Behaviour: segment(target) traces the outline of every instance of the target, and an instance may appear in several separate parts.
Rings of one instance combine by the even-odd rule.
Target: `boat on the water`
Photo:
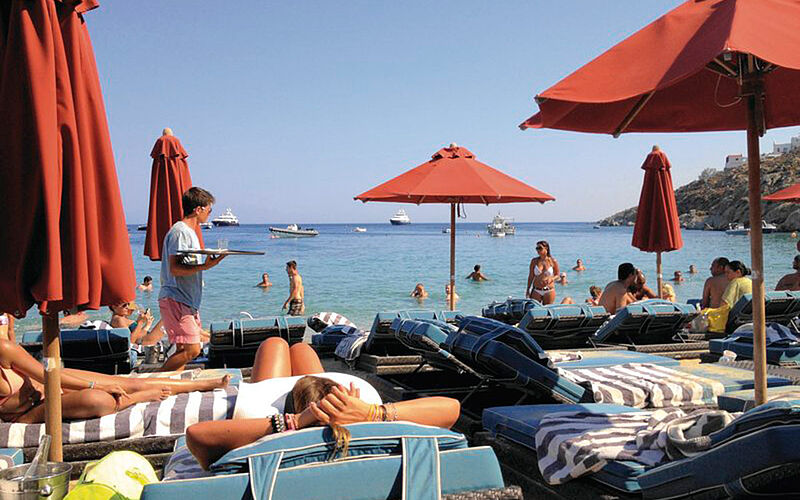
[[[442,228],[442,234],[447,234],[451,233],[451,228],[450,227],[446,227]]]
[[[773,233],[777,231],[777,226],[771,223],[765,222],[767,221],[762,220],[762,233],[766,234]]]
[[[412,223],[409,217],[406,213],[404,209],[399,209],[389,220],[392,225],[406,225]]]
[[[729,235],[749,235],[750,229],[745,227],[742,223],[730,223],[727,230],[725,232]]]
[[[364,227],[355,227],[353,231],[353,232],[362,233],[366,232],[368,230]]]
[[[311,237],[316,236],[320,233],[312,228],[302,228],[296,224],[290,224],[285,228],[269,227],[269,231],[276,237]]]
[[[142,225],[138,225],[137,228],[138,231],[146,231],[147,229],[147,225],[145,224],[140,224]]]
[[[213,223],[211,222],[205,221],[207,222],[201,222],[200,225],[201,229],[205,230],[213,228]]]
[[[227,208],[222,214],[216,217],[211,221],[214,226],[239,226],[239,221],[238,217],[233,214],[231,208]]]
[[[512,223],[514,218],[500,216],[499,212],[493,219],[492,222],[487,225],[487,231],[491,236],[502,237],[508,235],[514,235],[516,228]]]

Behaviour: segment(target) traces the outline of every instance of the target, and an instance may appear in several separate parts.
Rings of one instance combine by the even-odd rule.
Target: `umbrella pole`
[[[656,252],[657,256],[656,262],[657,266],[657,294],[658,298],[662,298],[662,289],[663,291],[662,285],[663,281],[662,270],[662,263],[661,252]]]
[[[61,379],[61,362],[59,338],[58,313],[48,313],[43,316],[43,336],[44,366],[45,370],[44,379],[45,401],[45,432],[52,437],[49,455],[49,461],[62,462],[62,434]]]
[[[759,132],[758,121],[761,117],[760,108],[761,92],[757,91],[747,96],[747,116],[748,188],[749,210],[751,262],[752,270],[752,308],[754,347],[753,351],[755,392],[755,404],[760,405],[766,403],[766,362],[765,339],[765,304],[764,299],[765,293],[763,272],[762,219],[760,186],[761,182],[760,167]],[[756,85],[756,89],[760,89],[760,85]]]
[[[456,227],[455,223],[456,217],[456,204],[451,202],[450,227],[450,273],[449,280],[450,286],[449,309],[453,312],[455,309],[455,245]]]

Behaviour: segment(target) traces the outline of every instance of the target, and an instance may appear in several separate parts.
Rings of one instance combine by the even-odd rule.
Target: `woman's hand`
[[[118,384],[104,384],[106,385],[96,384],[95,389],[101,390],[110,394],[116,399],[127,396],[127,392]]]
[[[369,413],[370,405],[359,399],[360,391],[351,383],[350,388],[346,389],[340,386],[333,388],[330,393],[317,403],[312,403],[308,408],[320,424],[327,424],[331,423],[341,425],[366,421]]]

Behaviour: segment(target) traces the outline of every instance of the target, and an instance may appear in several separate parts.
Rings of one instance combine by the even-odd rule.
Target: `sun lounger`
[[[796,492],[798,468],[793,463],[800,461],[800,450],[794,444],[800,435],[800,405],[796,401],[772,403],[744,414],[723,428],[711,433],[702,441],[685,443],[700,445],[693,456],[655,465],[644,465],[648,462],[646,454],[636,460],[606,460],[586,463],[590,468],[602,467],[590,475],[592,479],[626,494],[640,494],[645,498],[676,498],[699,493],[706,498],[722,498],[737,494],[741,495],[770,492],[774,494]],[[544,482],[540,470],[540,465],[548,465],[548,477],[553,481],[556,463],[549,460],[550,449],[539,448],[539,459],[546,458],[538,465],[536,455],[529,458],[531,450],[537,450],[535,437],[542,425],[542,419],[556,412],[567,415],[571,412],[608,417],[609,431],[616,419],[635,421],[638,415],[648,416],[640,410],[614,405],[586,404],[582,405],[542,405],[490,408],[485,411],[483,421],[485,428],[499,441],[514,443],[510,446],[521,450],[512,454],[526,463],[514,463],[516,470],[527,470],[535,481]],[[609,448],[609,454],[618,453],[624,458],[635,452],[627,446],[624,453],[621,448]],[[575,458],[559,456],[558,460],[578,460],[584,456],[576,451]],[[611,444],[608,438],[592,446],[602,447]],[[568,483],[554,488],[570,488]],[[793,474],[789,480],[779,481]]]
[[[265,437],[253,444],[231,451],[211,466],[211,473],[201,471],[183,443],[179,442],[173,457],[165,468],[163,481],[145,486],[141,500],[158,500],[190,496],[197,499],[239,499],[247,497],[265,499],[394,498],[434,499],[469,494],[469,498],[522,498],[519,488],[505,488],[495,453],[489,447],[469,448],[463,435],[447,430],[403,422],[355,423],[348,426],[351,436],[348,458],[331,459],[333,445],[331,433],[324,426]]]
[[[253,365],[255,354],[261,342],[271,337],[279,337],[285,339],[290,345],[303,341],[306,325],[305,317],[274,316],[254,319],[242,319],[212,323],[210,328],[209,361],[209,367],[245,367]]]
[[[749,410],[755,407],[755,392],[752,388],[747,390],[733,391],[727,393],[719,397],[719,408],[731,412],[739,412]],[[771,387],[767,388],[767,401],[794,400],[800,401],[800,388],[796,385],[785,385],[787,386]]]
[[[0,470],[6,469],[17,465],[21,465],[24,461],[24,457],[22,449],[18,448],[0,448]]]
[[[530,309],[543,306],[540,302],[533,299],[518,299],[510,298],[502,302],[493,302],[486,306],[482,310],[482,316],[488,318],[503,322],[508,324],[515,325],[520,322]]]
[[[800,366],[800,339],[785,326],[775,323],[769,323],[766,329],[766,351],[767,363],[782,366]],[[722,355],[725,350],[735,352],[737,358],[753,359],[753,337],[752,324],[747,324],[740,327],[725,339],[714,339],[709,342],[709,349],[712,354]]]
[[[131,355],[130,330],[126,328],[116,328],[112,329],[84,329],[62,330],[60,336],[61,355],[65,367],[90,370],[97,372],[112,374],[129,373],[133,367],[134,359]],[[18,339],[18,343],[30,353],[36,357],[41,356],[42,346],[42,332],[24,332]]]
[[[455,322],[460,313],[456,311],[407,310],[409,311],[399,311],[381,312],[376,315],[369,333],[369,337],[362,352],[374,355],[381,356],[404,355],[410,354],[409,350],[398,341],[391,330],[391,326],[395,319],[416,319],[437,320],[449,323]]]
[[[616,344],[640,347],[644,345],[663,344],[669,344],[665,349],[652,349],[656,352],[673,349],[676,342],[682,342],[678,335],[699,313],[693,306],[657,299],[632,303],[621,309],[593,335],[588,339],[594,344]],[[707,348],[707,343],[692,343],[695,345],[683,347]]]
[[[588,338],[598,330],[608,319],[609,315],[603,307],[584,304],[566,304],[562,305],[552,305],[530,308],[519,322],[518,327],[530,334],[542,348],[547,349],[578,347],[586,347]]]
[[[771,291],[765,293],[765,316],[766,322],[773,322],[785,325],[788,325],[792,319],[800,315],[800,292],[782,291]],[[726,333],[732,333],[739,327],[747,323],[752,323],[752,294],[746,294],[731,308],[726,326]]]

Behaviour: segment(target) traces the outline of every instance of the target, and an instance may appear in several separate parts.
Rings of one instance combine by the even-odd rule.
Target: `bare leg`
[[[115,376],[74,369],[69,369],[65,368],[64,371],[78,378],[89,381],[93,381],[102,384],[116,384],[121,386],[128,392],[144,391],[156,388],[168,388],[174,394],[198,391],[207,391],[219,388],[223,388],[227,386],[230,379],[230,374],[216,379],[188,380],[183,380],[164,378],[136,378]]]
[[[252,382],[259,382],[267,379],[281,377],[288,377],[292,375],[292,361],[288,344],[284,339],[273,337],[262,342],[256,354],[251,376]]]
[[[303,343],[297,343],[290,347],[289,351],[291,362],[291,369],[292,375],[305,375],[316,374],[324,372],[320,359],[316,353],[310,345]]]
[[[69,420],[86,419],[104,416],[124,409],[138,402],[155,401],[169,396],[169,391],[156,388],[131,394],[118,400],[108,393],[95,389],[86,389],[62,394],[62,418]],[[18,423],[44,423],[45,404],[40,404],[17,419]]]
[[[183,370],[186,364],[192,361],[200,354],[201,348],[201,344],[177,344],[177,351],[161,366],[161,371],[176,371]]]

